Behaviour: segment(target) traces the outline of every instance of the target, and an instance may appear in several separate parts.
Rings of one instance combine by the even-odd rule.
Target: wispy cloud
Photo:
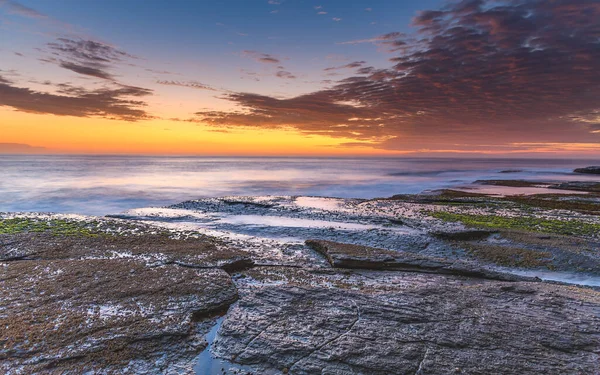
[[[325,15],[329,13],[322,8],[324,7],[320,5],[312,7],[316,10],[317,10],[317,15]]]
[[[148,68],[146,68],[145,71],[150,72],[155,74],[168,75],[181,75],[181,74],[165,70],[159,70]]]
[[[382,35],[371,38],[353,40],[335,43],[341,45],[350,45],[366,43],[379,43],[388,41],[392,41],[396,39],[401,38],[405,36],[405,34],[398,32],[393,32]]]
[[[5,10],[7,14],[19,15],[17,16],[28,18],[34,21],[37,26],[42,26],[47,30],[40,32],[47,35],[78,35],[82,36],[87,35],[85,31],[74,25],[61,21],[35,9],[26,6],[14,0],[0,0],[0,10]],[[34,32],[39,33],[40,29],[30,29]],[[29,29],[29,22],[26,28]]]
[[[329,67],[324,69],[324,71],[331,71],[343,69],[352,69],[362,67],[365,63],[366,65],[366,61],[355,61],[341,66],[333,67]]]
[[[21,16],[32,18],[42,19],[46,19],[50,18],[45,14],[41,13],[36,10],[23,5],[15,1],[5,0],[0,0],[0,6],[6,7],[7,11],[13,14],[17,14]]]
[[[281,60],[277,57],[273,55],[265,53],[263,53],[251,50],[245,50],[240,54],[244,57],[250,58],[262,63],[273,64],[279,64]]]
[[[289,79],[296,79],[297,77],[291,73],[287,71],[279,70],[281,71],[277,71],[276,75],[278,78]]]
[[[63,61],[58,65],[61,67],[72,71],[79,74],[85,75],[102,79],[110,80],[114,80],[113,75],[101,69],[96,68],[89,66],[80,65],[73,63]]]
[[[52,52],[52,58],[41,59],[43,61],[55,63],[61,67],[80,74],[102,79],[110,80],[114,80],[114,76],[109,71],[115,63],[120,63],[127,59],[133,59],[136,57],[131,55],[112,46],[92,40],[76,40],[65,38],[59,38],[56,42],[48,43],[48,46]]]
[[[172,86],[176,86],[189,88],[203,90],[215,91],[217,90],[208,85],[195,81],[188,81],[186,82],[170,80],[159,80],[155,82],[162,85]]]

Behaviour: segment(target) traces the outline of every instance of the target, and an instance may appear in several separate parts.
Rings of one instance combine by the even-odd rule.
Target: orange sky
[[[44,147],[39,152],[57,153],[106,154],[154,154],[195,155],[346,155],[398,154],[395,152],[387,152],[367,147],[344,147],[339,144],[353,141],[350,139],[301,134],[293,129],[286,130],[280,129],[267,130],[253,129],[241,129],[221,130],[190,122],[166,120],[147,120],[133,123],[121,120],[108,120],[101,118],[87,118],[34,114],[14,111],[9,109],[0,109],[0,117],[3,121],[2,130],[2,143],[27,144],[36,147]]]
[[[291,155],[308,156],[312,155],[329,156],[359,155],[370,156],[419,155],[439,156],[454,155],[494,155],[499,156],[510,154],[517,156],[569,156],[592,157],[598,155],[598,143],[529,143],[515,144],[515,150],[509,152],[487,151],[483,149],[465,150],[459,147],[453,148],[422,149],[417,151],[382,150],[375,146],[344,146],[355,141],[350,138],[303,134],[293,129],[268,129],[242,128],[220,129],[193,122],[156,119],[133,122],[100,118],[86,118],[29,113],[0,108],[2,134],[0,148],[3,143],[33,146],[40,149],[24,151],[40,153],[105,154],[136,154],[155,155],[260,156]]]

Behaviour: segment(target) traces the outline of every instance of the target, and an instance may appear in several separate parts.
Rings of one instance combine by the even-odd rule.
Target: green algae
[[[489,261],[502,266],[531,268],[544,267],[549,269],[553,269],[552,260],[552,253],[545,251],[540,251],[519,247],[494,245],[478,243],[474,244],[463,244],[469,254],[478,258]]]
[[[62,235],[69,236],[82,236],[93,237],[98,236],[101,232],[88,227],[89,223],[70,220],[58,219],[53,219],[47,220],[32,218],[9,218],[7,219],[0,219],[0,234],[36,233],[48,232],[58,236]]]
[[[468,226],[484,228],[494,228],[517,229],[547,233],[567,235],[596,236],[600,233],[600,224],[589,223],[578,220],[567,220],[547,219],[532,217],[508,217],[492,215],[475,215],[444,212],[429,212],[429,215],[442,220],[452,222],[460,222]]]
[[[586,200],[580,199],[586,197],[582,195],[572,196],[563,194],[561,195],[542,194],[538,195],[505,197],[504,199],[526,207],[531,207],[545,209],[550,209],[567,210],[587,214],[596,215],[600,213],[600,202],[596,201]]]

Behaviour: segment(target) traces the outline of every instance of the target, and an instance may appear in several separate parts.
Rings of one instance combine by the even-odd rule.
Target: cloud
[[[43,147],[37,147],[26,144],[14,143],[0,143],[0,154],[21,154],[40,153],[47,152],[47,149]]]
[[[270,64],[278,64],[281,62],[279,58],[274,56],[270,54],[262,53],[255,51],[249,50],[246,50],[242,51],[242,56],[253,59],[258,62]]]
[[[331,19],[336,22],[338,22],[342,20],[342,18],[334,17]]]
[[[112,75],[102,70],[93,67],[80,65],[64,61],[63,61],[58,65],[64,68],[70,70],[79,74],[86,75],[98,78],[110,80],[114,79]]]
[[[49,43],[48,46],[53,50],[61,54],[62,56],[95,63],[107,63],[121,61],[125,58],[133,58],[134,56],[129,54],[114,47],[103,43],[91,40],[76,40],[65,38],[58,38],[57,42]]]
[[[193,81],[185,82],[169,80],[159,80],[155,82],[162,85],[172,86],[176,86],[203,90],[216,91],[215,89],[208,85],[199,82]]]
[[[90,90],[65,84],[57,85],[59,95],[50,93],[40,92],[25,88],[14,86],[12,82],[0,77],[0,106],[11,107],[18,111],[42,114],[52,114],[62,116],[91,117],[101,117],[129,121],[135,121],[152,117],[143,109],[146,103],[136,98],[152,95],[152,90],[131,86],[117,85],[116,88],[105,88],[94,90]]]
[[[405,37],[405,34],[398,32],[392,32],[372,38],[354,40],[335,43],[341,45],[352,45],[366,43],[376,43],[374,44],[380,43],[391,42],[400,38]]]
[[[351,69],[358,68],[367,63],[365,62],[367,61],[355,61],[341,66],[335,67],[329,67],[324,69],[324,71],[330,71],[344,69]]]
[[[448,143],[463,149],[472,148],[505,150],[509,144],[599,143],[600,79],[600,4],[586,0],[505,0],[468,0],[454,3],[437,10],[420,12],[414,19],[417,34],[406,36],[400,33],[391,33],[374,38],[343,43],[383,43],[397,52],[387,69],[362,68],[361,75],[347,78],[325,90],[285,99],[281,99],[249,93],[234,93],[224,97],[239,106],[237,111],[201,111],[196,114],[199,120],[217,126],[241,126],[266,128],[292,127],[304,133],[346,137],[381,148],[397,150],[448,149]]]
[[[273,5],[279,5],[283,2],[279,0],[268,0],[268,4]]]
[[[328,13],[325,11],[321,11],[317,12],[317,15],[325,15]]]
[[[48,47],[57,58],[43,59],[42,61],[57,63],[61,67],[80,74],[108,80],[114,80],[114,76],[108,72],[115,64],[123,62],[128,59],[135,59],[135,56],[131,55],[112,46],[106,44],[91,40],[60,38],[55,42],[48,43]]]
[[[165,70],[157,70],[149,68],[146,68],[145,71],[150,72],[155,74],[168,75],[182,75],[179,73],[177,73]]]
[[[47,19],[48,16],[37,11],[31,8],[25,6],[17,2],[13,1],[0,1],[0,5],[5,5],[9,13],[16,14],[26,17],[30,18],[43,19]]]
[[[284,126],[293,126],[304,132],[314,134],[328,134],[336,136],[346,136],[352,133],[356,133],[356,129],[349,129],[340,123],[340,119],[361,118],[373,118],[377,116],[376,112],[364,107],[356,107],[352,103],[332,102],[326,92],[321,92],[288,99],[279,99],[257,94],[245,93],[228,94],[224,97],[242,106],[243,110],[233,112],[203,111],[196,113],[197,120],[215,126],[239,126],[269,128],[278,128]],[[331,124],[331,126],[324,129],[322,124]]]
[[[281,71],[277,71],[276,75],[278,78],[289,79],[296,79],[297,77],[291,73],[287,71],[279,70]]]
[[[0,8],[5,8],[7,13],[12,14],[31,19],[37,23],[53,30],[51,34],[55,36],[57,32],[60,34],[85,34],[85,31],[76,26],[60,21],[46,14],[40,12],[32,8],[23,5],[17,1],[7,0],[0,0]]]

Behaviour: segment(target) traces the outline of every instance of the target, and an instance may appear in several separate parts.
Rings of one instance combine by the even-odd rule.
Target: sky
[[[102,0],[0,0],[0,153],[164,154],[169,155],[296,155],[537,156],[600,157],[600,0],[402,0],[228,0],[214,1]]]

